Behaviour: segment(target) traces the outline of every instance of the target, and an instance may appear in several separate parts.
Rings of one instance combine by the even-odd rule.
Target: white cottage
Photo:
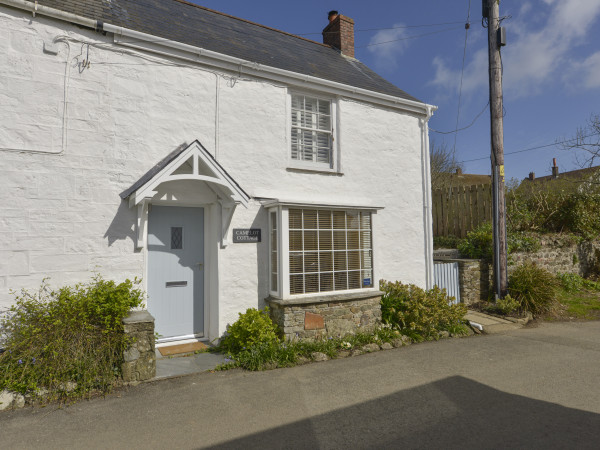
[[[270,305],[287,335],[334,332],[375,319],[381,277],[431,287],[433,271],[427,123],[434,109],[386,81],[354,58],[353,20],[334,13],[323,33],[323,44],[178,0],[0,0],[0,309],[9,307],[14,298],[9,291],[37,287],[46,276],[54,286],[89,280],[94,272],[116,280],[141,276],[148,297],[146,302],[164,342],[218,338],[245,308]]]

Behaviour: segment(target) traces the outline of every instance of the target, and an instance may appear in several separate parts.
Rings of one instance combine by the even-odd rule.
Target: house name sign
[[[233,228],[233,243],[254,243],[261,242],[261,229],[237,229]]]

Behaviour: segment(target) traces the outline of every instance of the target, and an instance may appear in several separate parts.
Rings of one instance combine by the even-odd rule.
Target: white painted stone
[[[290,144],[287,107],[288,89],[283,84],[243,78],[231,83],[231,74],[219,75],[218,116],[215,74],[198,66],[176,67],[155,55],[140,59],[135,51],[112,45],[90,48],[91,67],[80,73],[77,67],[68,67],[67,147],[62,155],[7,152],[6,147],[48,152],[61,152],[67,43],[60,43],[58,56],[43,54],[43,43],[60,36],[111,44],[113,38],[61,22],[0,6],[0,80],[0,123],[0,261],[17,258],[14,268],[0,265],[6,285],[0,284],[0,309],[14,302],[9,289],[36,288],[44,276],[51,275],[52,286],[87,281],[94,271],[114,280],[145,276],[145,252],[135,250],[137,212],[120,199],[119,194],[180,144],[198,139],[249,195],[279,198],[293,196],[308,201],[334,196],[347,204],[358,198],[386,207],[375,216],[375,282],[379,277],[425,285],[425,258],[421,154],[421,128],[417,116],[341,98],[336,100],[340,125],[334,137],[341,150],[341,176],[288,170]],[[215,287],[219,304],[211,304],[211,340],[219,336],[247,307],[264,307],[263,299],[268,296],[268,216],[258,201],[251,201],[247,209],[238,205],[230,228],[262,228],[263,242],[256,244],[231,244],[222,250],[216,241],[218,265]],[[207,190],[188,188],[177,191],[177,202],[214,204],[214,194]],[[70,42],[72,59],[80,49],[80,44]],[[169,197],[162,187],[156,200]],[[27,252],[31,274],[24,273]]]
[[[5,390],[0,391],[0,411],[11,409],[23,408],[25,405],[25,399],[23,395]]]

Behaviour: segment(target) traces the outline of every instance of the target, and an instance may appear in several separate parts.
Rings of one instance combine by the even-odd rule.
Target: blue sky
[[[591,114],[600,114],[600,0],[501,0],[500,16],[509,16],[503,23],[507,32],[507,45],[502,51],[504,74],[504,133],[506,177],[523,179],[531,170],[538,176],[549,174],[553,156],[557,159],[561,171],[579,168],[573,154],[553,146],[511,155],[507,153],[553,143],[557,140],[572,138],[578,126],[585,125]],[[327,23],[327,12],[333,8],[354,19],[356,57],[390,81],[410,94],[439,108],[429,124],[431,128],[440,131],[451,131],[456,127],[460,82],[469,0],[423,0],[419,1],[375,0],[368,2],[362,0],[285,2],[272,0],[197,0],[198,4],[239,17],[319,41],[321,31]],[[459,128],[469,125],[485,106],[488,100],[487,51],[487,30],[481,27],[481,0],[471,0],[470,19],[462,88]],[[456,135],[456,159],[464,162],[465,172],[490,174],[489,108],[474,125]],[[454,148],[454,134],[442,135],[431,132],[429,136],[437,142]]]

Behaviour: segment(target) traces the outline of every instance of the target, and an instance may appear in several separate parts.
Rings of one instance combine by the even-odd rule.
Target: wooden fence
[[[483,185],[461,186],[435,190],[433,194],[432,202],[433,230],[434,236],[447,236],[451,235],[463,238],[468,232],[484,222],[491,222],[492,214],[492,203],[491,184]]]

